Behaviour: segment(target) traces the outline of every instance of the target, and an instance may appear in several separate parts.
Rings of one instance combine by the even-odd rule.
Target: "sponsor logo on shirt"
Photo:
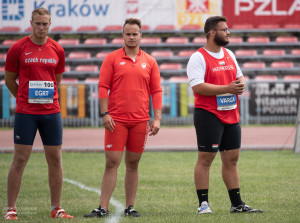
[[[147,65],[145,64],[147,63],[142,63],[142,68],[145,69]]]
[[[227,65],[229,66],[215,67],[211,70],[214,72],[215,72],[227,70],[234,70],[234,66],[232,65]]]
[[[125,65],[127,63],[123,61],[123,62],[120,63],[120,65]]]

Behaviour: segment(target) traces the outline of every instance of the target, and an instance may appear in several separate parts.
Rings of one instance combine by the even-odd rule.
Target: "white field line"
[[[105,222],[110,223],[118,223],[122,214],[123,214],[123,211],[125,208],[122,204],[112,197],[110,200],[110,203],[117,208],[114,214],[110,215],[110,217],[106,218]],[[74,185],[84,190],[94,192],[98,194],[99,196],[101,195],[101,191],[99,189],[88,187],[81,183],[67,178],[64,178],[63,181]]]

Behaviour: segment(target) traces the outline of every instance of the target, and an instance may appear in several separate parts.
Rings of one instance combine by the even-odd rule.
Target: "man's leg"
[[[138,167],[140,159],[141,159],[142,153],[137,153],[126,150],[125,157],[126,170],[125,181],[126,201],[126,207],[128,207],[130,205],[134,205],[134,202],[137,190],[138,182]]]
[[[240,150],[238,149],[233,149],[235,150],[231,150],[220,152],[222,163],[222,174],[223,180],[227,188],[228,189],[239,188],[239,177],[237,165],[239,157],[239,154]]]
[[[61,154],[61,150],[62,146],[61,145],[57,146],[48,146],[44,145],[45,153],[46,160],[48,165],[48,177],[50,190],[51,200],[51,206],[54,207],[59,207],[60,205],[61,194],[62,190],[63,178],[63,172]]]
[[[24,169],[29,159],[32,149],[32,145],[28,145],[16,144],[14,146],[14,156],[8,175],[7,187],[7,191],[8,207],[11,208],[16,208],[16,202],[19,192],[21,184]]]
[[[106,162],[104,174],[102,179],[101,192],[100,202],[100,206],[106,210],[108,210],[108,204],[115,187],[117,178],[117,170],[122,159],[123,152],[119,151],[105,151],[106,158]]]
[[[198,152],[198,158],[194,171],[194,176],[195,186],[197,190],[206,189],[210,188],[209,187],[209,175],[210,167],[217,153],[205,152]]]

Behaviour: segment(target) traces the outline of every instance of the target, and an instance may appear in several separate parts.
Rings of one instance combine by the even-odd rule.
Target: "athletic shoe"
[[[4,217],[6,221],[7,220],[18,220],[16,209],[17,208],[8,208],[8,209]]]
[[[239,205],[238,207],[233,207],[232,205],[230,212],[233,213],[261,213],[264,211],[259,209],[254,209],[249,206],[245,204],[241,204],[243,205]]]
[[[133,205],[128,206],[124,211],[124,215],[126,216],[139,217],[142,216],[134,209]]]
[[[91,213],[87,214],[84,215],[84,217],[90,218],[94,218],[98,217],[98,218],[102,217],[106,217],[109,216],[109,212],[110,211],[106,210],[100,206],[99,207],[99,208],[94,209]]]
[[[74,217],[67,214],[65,210],[58,206],[59,207],[57,207],[52,211],[51,212],[51,218],[61,218],[74,219]]]
[[[207,201],[203,201],[197,211],[198,211],[198,214],[212,214],[212,212],[209,206],[209,203]]]

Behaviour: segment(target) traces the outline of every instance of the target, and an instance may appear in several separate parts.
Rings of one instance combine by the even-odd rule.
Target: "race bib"
[[[230,94],[221,94],[223,95],[218,95],[216,96],[217,102],[217,110],[221,111],[228,110],[232,110],[236,108],[237,106],[237,99],[236,95]]]
[[[35,103],[44,104],[53,103],[54,91],[54,82],[52,81],[29,81],[29,89],[28,102],[31,103]]]

